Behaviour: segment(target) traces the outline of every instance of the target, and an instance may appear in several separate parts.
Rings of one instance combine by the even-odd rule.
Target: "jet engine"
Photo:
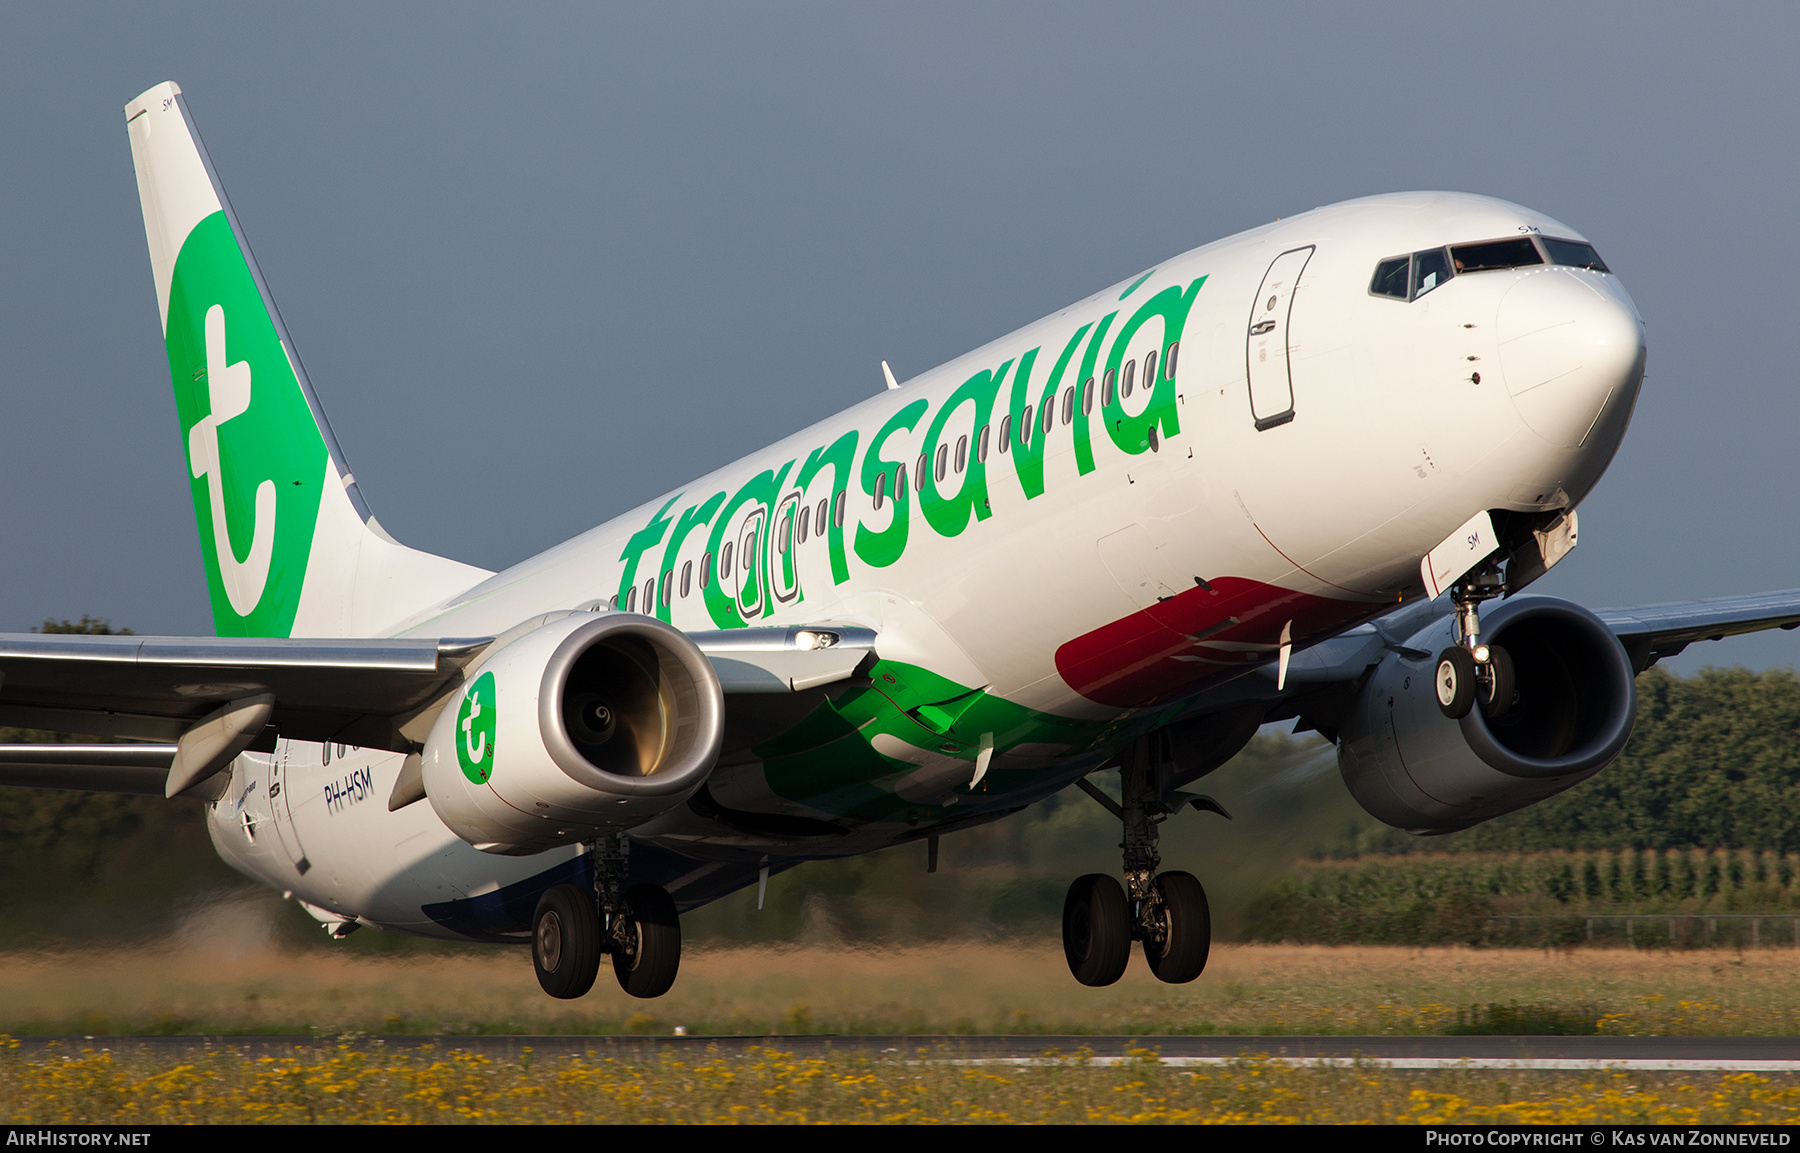
[[[707,658],[683,633],[651,617],[614,613],[575,613],[506,639],[474,669],[434,722],[422,755],[423,783],[430,803],[451,831],[484,851],[510,855],[529,854],[629,829],[688,799],[710,774],[722,747],[724,710],[720,681]]]
[[[1622,751],[1635,721],[1634,671],[1620,643],[1602,621],[1581,606],[1549,598],[1518,598],[1482,614],[1482,642],[1505,649],[1512,661],[1515,691],[1509,700],[1471,709],[1457,721],[1441,712],[1433,683],[1437,654],[1452,643],[1452,618],[1443,618],[1384,655],[1353,702],[1340,730],[1339,767],[1348,788],[1363,808],[1387,824],[1423,834],[1452,832],[1548,798],[1600,771]]]

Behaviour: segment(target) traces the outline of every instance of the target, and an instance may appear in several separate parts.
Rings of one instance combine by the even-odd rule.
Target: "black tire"
[[[673,901],[665,889],[654,885],[636,885],[624,894],[632,912],[621,927],[622,947],[614,950],[613,963],[615,975],[622,989],[631,996],[645,999],[659,997],[672,987],[679,969],[681,944],[679,917]]]
[[[1459,719],[1468,714],[1474,703],[1477,685],[1475,660],[1470,652],[1461,646],[1451,646],[1440,653],[1434,670],[1433,687],[1438,706],[1444,715],[1451,719]]]
[[[1066,898],[1063,919],[1063,942],[1070,971],[1080,983],[1092,987],[1113,985],[1123,974],[1129,962],[1131,942],[1130,910],[1122,886],[1115,878],[1103,874],[1088,874],[1072,882]]]
[[[1488,675],[1480,690],[1480,704],[1485,716],[1491,718],[1501,716],[1513,706],[1515,695],[1515,681],[1513,660],[1505,648],[1496,645],[1489,646]]]
[[[1152,973],[1164,983],[1179,984],[1194,981],[1203,971],[1209,956],[1211,927],[1209,906],[1201,883],[1189,873],[1176,871],[1160,874],[1152,884],[1160,898],[1164,943],[1159,947],[1153,939],[1144,939],[1143,952]]]
[[[579,998],[590,990],[597,976],[601,954],[601,930],[592,891],[565,883],[552,888],[541,896],[534,915],[532,941],[534,965],[540,985],[548,995],[561,999]]]

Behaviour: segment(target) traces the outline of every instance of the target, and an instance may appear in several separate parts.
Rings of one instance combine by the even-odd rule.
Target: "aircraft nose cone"
[[[1609,280],[1584,271],[1556,269],[1522,279],[1503,295],[1498,312],[1499,351],[1506,386],[1522,419],[1535,433],[1561,448],[1582,446],[1610,401],[1630,402],[1642,378],[1644,347],[1642,323],[1622,290]]]

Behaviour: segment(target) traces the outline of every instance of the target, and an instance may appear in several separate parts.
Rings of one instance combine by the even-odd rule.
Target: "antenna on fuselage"
[[[884,375],[886,386],[888,390],[897,390],[900,386],[887,362],[883,359],[881,366]]]

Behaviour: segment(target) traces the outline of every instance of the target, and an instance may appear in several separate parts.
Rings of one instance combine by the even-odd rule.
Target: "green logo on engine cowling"
[[[463,774],[473,783],[482,784],[488,781],[493,769],[497,712],[495,678],[490,670],[477,678],[467,693],[459,710],[455,735],[458,761]]]

